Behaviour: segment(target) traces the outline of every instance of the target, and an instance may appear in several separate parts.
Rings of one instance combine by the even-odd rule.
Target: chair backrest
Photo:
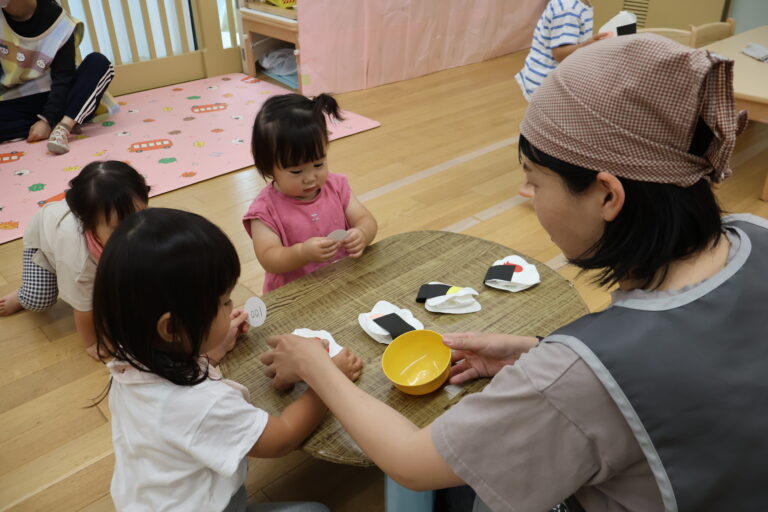
[[[735,22],[733,18],[729,18],[724,22],[717,22],[709,23],[697,26],[690,25],[691,37],[691,46],[695,48],[701,47],[731,36],[735,33]]]
[[[671,28],[645,28],[643,29],[638,29],[637,33],[652,33],[666,37],[687,46],[692,46],[692,34],[690,31],[686,30]]]

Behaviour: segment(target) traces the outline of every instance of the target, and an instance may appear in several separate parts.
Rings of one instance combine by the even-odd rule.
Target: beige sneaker
[[[49,152],[56,154],[64,154],[70,151],[68,143],[69,130],[62,124],[58,123],[52,131],[49,137],[47,147]]]

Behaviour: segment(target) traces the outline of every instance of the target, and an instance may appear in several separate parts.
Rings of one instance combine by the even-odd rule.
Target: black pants
[[[69,89],[64,114],[75,120],[76,124],[82,124],[93,116],[103,95],[114,76],[114,68],[104,55],[95,52],[88,55],[77,69]],[[10,100],[0,101],[0,142],[14,139],[27,137],[31,126],[40,119],[36,116],[42,113],[48,97],[49,93],[45,92]],[[54,126],[61,119],[54,120]]]
[[[473,489],[467,485],[437,490],[435,494],[435,500],[433,512],[472,512],[475,501],[476,495]],[[565,502],[554,507],[548,512],[585,512],[578,502],[574,497],[569,497]]]

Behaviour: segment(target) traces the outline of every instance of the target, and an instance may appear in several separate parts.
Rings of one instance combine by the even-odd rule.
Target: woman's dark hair
[[[234,287],[240,273],[238,256],[230,240],[218,227],[199,215],[174,209],[150,208],[131,215],[115,230],[107,243],[98,265],[93,294],[93,313],[99,349],[142,370],[154,373],[178,385],[193,385],[207,378],[207,369],[201,369],[198,363],[199,350],[219,310],[220,298]],[[170,313],[173,336],[172,343],[162,339],[158,332],[158,320],[166,313]]]
[[[70,188],[66,191],[65,198],[70,209],[80,221],[84,231],[94,232],[99,218],[100,213],[108,223],[114,214],[120,222],[136,210],[136,203],[147,203],[150,189],[142,175],[129,165],[123,162],[111,160],[112,161],[94,161],[84,167],[77,176],[68,183]]]
[[[342,119],[339,106],[334,98],[327,94],[320,94],[312,100],[299,94],[274,95],[266,101],[257,115],[253,126],[251,147],[255,165],[263,178],[272,177],[275,167],[285,168],[318,160],[324,157],[328,140],[328,132],[326,122],[326,115],[336,119]]]
[[[639,280],[641,288],[655,289],[664,279],[672,262],[698,253],[717,241],[723,230],[721,218],[722,212],[709,182],[703,179],[686,188],[671,184],[645,182],[618,177],[625,191],[624,205],[615,220],[608,222],[600,239],[583,255],[568,261],[584,270],[600,270],[594,280],[602,286],[609,286],[627,278]],[[559,175],[573,194],[582,194],[595,180],[598,172],[561,161],[535,148],[524,136],[519,136],[519,153],[535,163],[549,169]],[[701,155],[706,150],[711,133],[698,128],[690,152]]]

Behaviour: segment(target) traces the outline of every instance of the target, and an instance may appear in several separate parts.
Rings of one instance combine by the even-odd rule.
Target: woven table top
[[[361,357],[365,364],[358,386],[403,414],[420,427],[428,425],[465,394],[481,390],[489,379],[480,379],[464,386],[453,397],[443,389],[424,396],[411,396],[398,391],[383,374],[380,363],[381,356],[386,346],[371,339],[358,324],[357,315],[370,311],[377,301],[385,300],[399,307],[409,309],[429,329],[441,332],[485,331],[526,335],[545,335],[587,313],[587,308],[571,284],[546,266],[522,255],[528,261],[536,264],[541,277],[541,283],[522,292],[512,293],[491,288],[482,284],[485,273],[495,260],[517,253],[499,244],[462,234],[433,231],[416,231],[391,236],[370,246],[359,260],[347,258],[294,281],[261,297],[269,308],[266,323],[241,337],[236,348],[222,361],[221,370],[225,376],[246,386],[250,391],[252,404],[273,414],[282,410],[307,388],[302,383],[289,393],[276,392],[265,375],[259,356],[268,349],[266,338],[272,335],[288,333],[298,328],[329,331],[338,343]],[[313,456],[334,462],[363,466],[372,464],[333,416],[329,412],[315,432],[303,445],[303,449]],[[415,300],[419,286],[432,281],[477,289],[482,308],[479,312],[460,315],[431,313]]]

